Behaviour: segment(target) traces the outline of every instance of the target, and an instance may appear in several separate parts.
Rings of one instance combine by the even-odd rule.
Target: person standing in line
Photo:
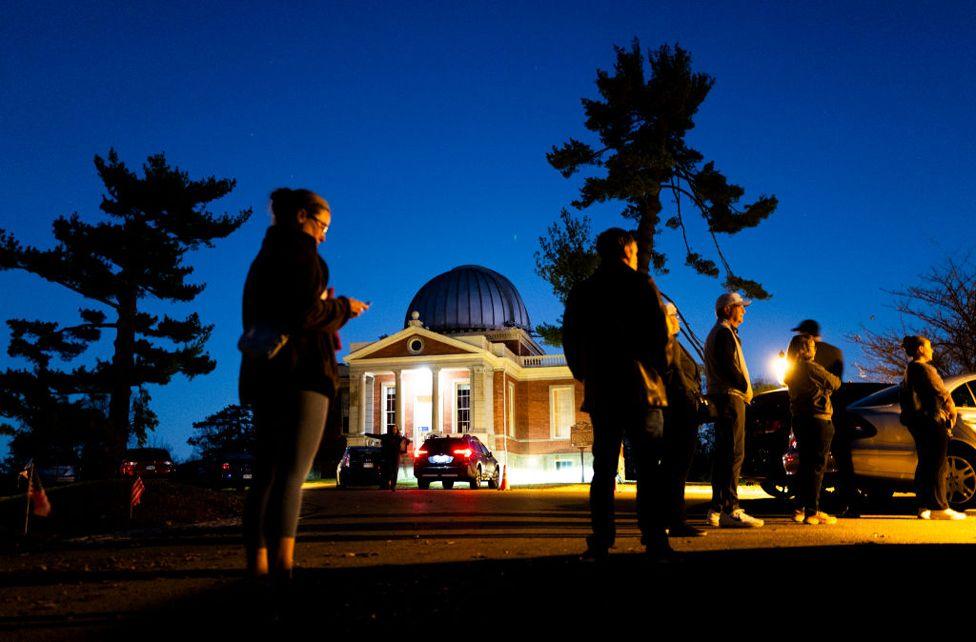
[[[808,334],[798,334],[793,337],[788,348],[788,356],[792,365],[785,378],[789,393],[793,432],[799,447],[798,504],[794,514],[794,521],[814,525],[822,524],[831,525],[837,522],[837,518],[820,510],[819,499],[833,434],[831,394],[840,386],[840,379],[815,361],[816,345],[814,338]]]
[[[677,308],[673,303],[667,303],[665,307],[670,337],[671,365],[666,376],[668,407],[665,411],[665,436],[668,479],[669,537],[700,537],[708,532],[687,523],[685,497],[685,487],[698,442],[699,406],[701,391],[701,371],[694,359],[678,340],[680,329],[680,320]]]
[[[951,510],[947,500],[946,486],[948,467],[947,455],[949,443],[957,416],[956,407],[940,376],[932,365],[933,351],[930,340],[921,336],[905,336],[902,344],[906,354],[911,360],[906,368],[900,394],[901,410],[900,420],[908,429],[915,441],[918,459],[915,475],[915,483],[918,502],[918,518],[928,520],[963,520],[967,514]]]
[[[762,527],[765,521],[748,515],[739,505],[737,489],[745,452],[745,407],[752,401],[753,391],[738,332],[745,315],[745,309],[751,302],[734,292],[721,295],[714,304],[717,320],[705,341],[705,363],[708,397],[715,407],[717,414],[715,422],[715,445],[712,470],[712,503],[707,515],[708,524],[715,527],[750,528]]]
[[[255,479],[245,503],[244,524],[248,571],[254,577],[268,577],[286,584],[290,581],[294,560],[294,547],[301,502],[301,486],[309,472],[322,437],[330,402],[335,396],[339,380],[334,346],[339,328],[368,309],[368,304],[352,298],[328,296],[328,267],[317,251],[331,224],[331,207],[321,196],[305,189],[277,188],[271,195],[272,224],[268,229],[259,252],[250,267],[244,288],[242,313],[245,336],[257,334],[278,337],[276,349],[253,353],[243,348],[239,385],[241,402],[253,404],[256,428]]]
[[[631,233],[619,228],[611,228],[600,234],[595,242],[600,264],[593,275],[573,288],[567,300],[562,335],[567,363],[574,377],[584,385],[583,410],[591,415],[593,427],[593,475],[590,487],[590,502],[592,530],[583,559],[604,560],[615,543],[614,505],[614,482],[622,439],[628,436],[637,464],[637,510],[643,545],[651,558],[662,558],[671,553],[666,530],[666,509],[663,504],[666,477],[663,465],[663,409],[668,405],[663,376],[667,372],[669,336],[659,292],[652,278],[638,271],[638,248]]]
[[[831,450],[838,469],[837,481],[840,504],[839,515],[846,518],[860,517],[860,507],[861,499],[854,472],[851,448],[854,436],[850,430],[843,412],[834,415],[832,422],[834,427],[834,437],[831,442]],[[822,340],[820,324],[815,320],[807,319],[800,322],[792,331],[812,336],[815,342],[816,350],[814,361],[843,382],[844,362],[843,352],[837,347]]]
[[[388,488],[392,491],[396,491],[401,455],[405,452],[408,439],[401,436],[399,425],[394,424],[389,433],[380,436],[383,467],[382,483],[381,488]]]

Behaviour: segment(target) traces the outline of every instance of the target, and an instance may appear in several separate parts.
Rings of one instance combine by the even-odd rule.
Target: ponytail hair
[[[793,336],[787,350],[787,356],[792,361],[796,361],[802,359],[806,359],[811,355],[810,346],[815,345],[815,341],[812,335],[804,333]]]
[[[313,216],[321,210],[331,211],[327,201],[313,191],[301,188],[295,189],[282,187],[274,190],[270,195],[271,209],[275,225],[298,226],[297,214],[301,210],[305,210],[308,214]]]

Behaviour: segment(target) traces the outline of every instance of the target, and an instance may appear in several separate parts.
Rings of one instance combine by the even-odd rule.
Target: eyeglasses
[[[313,216],[308,219],[316,224],[320,230],[324,233],[328,231],[331,223],[327,223]]]

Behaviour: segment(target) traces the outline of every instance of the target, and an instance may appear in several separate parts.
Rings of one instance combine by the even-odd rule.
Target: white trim
[[[567,434],[564,438],[556,435],[556,422],[558,409],[555,400],[557,392],[561,390],[568,390],[572,396],[572,406],[574,414],[576,409],[575,400],[575,386],[572,384],[567,385],[559,384],[549,385],[549,404],[550,426],[550,438],[555,441],[569,441],[571,438],[571,434]]]
[[[485,351],[464,342],[459,341],[448,336],[439,334],[420,327],[409,327],[378,341],[372,343],[346,355],[344,359],[347,363],[368,357],[368,355],[406,339],[411,336],[416,335],[449,345],[460,349],[463,353],[474,354],[484,353]]]
[[[505,434],[509,437],[514,438],[517,430],[516,411],[515,398],[516,400],[516,389],[514,381],[506,381],[505,399],[507,400],[507,404],[505,408]]]
[[[387,395],[389,389],[393,389],[396,395],[395,399],[399,399],[400,392],[397,389],[396,383],[381,382],[381,393],[380,397],[381,407],[381,434],[386,434],[389,424],[387,415],[389,414],[389,410],[387,408]],[[396,414],[396,400],[395,402],[393,414]],[[403,418],[397,418],[400,422]]]
[[[452,408],[453,412],[451,426],[451,432],[454,434],[462,434],[460,430],[458,416],[459,411],[457,402],[458,398],[458,393],[460,386],[464,385],[468,386],[469,400],[469,408],[468,406],[469,417],[468,424],[470,433],[473,426],[473,397],[472,380],[470,377],[465,380],[455,380],[453,383]]]

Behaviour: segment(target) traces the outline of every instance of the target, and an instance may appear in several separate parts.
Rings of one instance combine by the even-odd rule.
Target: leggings
[[[309,391],[290,391],[277,396],[259,399],[255,405],[256,449],[255,456],[255,478],[245,504],[244,525],[246,541],[250,549],[264,548],[282,538],[292,538],[296,535],[301,503],[301,487],[310,470],[324,431],[329,401],[326,395]]]

